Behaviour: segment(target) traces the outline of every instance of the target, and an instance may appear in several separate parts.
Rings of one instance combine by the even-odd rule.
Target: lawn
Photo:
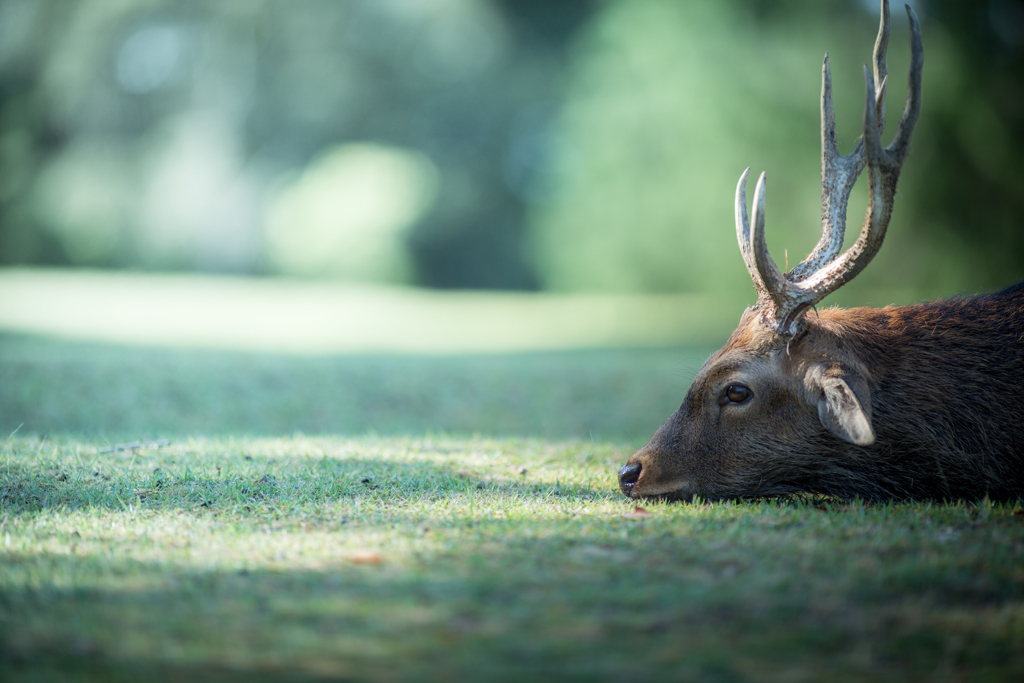
[[[9,332],[0,335],[0,674],[5,680],[425,680],[972,681],[1024,679],[1024,508],[1019,504],[889,504],[807,499],[685,505],[645,503],[639,512],[616,492],[615,471],[673,410],[711,346],[501,352],[325,353],[91,341]]]

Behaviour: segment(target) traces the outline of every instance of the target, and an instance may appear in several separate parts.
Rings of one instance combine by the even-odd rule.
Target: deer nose
[[[620,489],[624,494],[628,495],[633,487],[637,482],[640,476],[642,469],[642,465],[638,462],[630,462],[621,468],[618,474],[619,477]]]

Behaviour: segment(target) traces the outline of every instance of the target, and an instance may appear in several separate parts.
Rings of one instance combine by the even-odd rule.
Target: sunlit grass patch
[[[343,353],[389,353],[434,355],[628,347],[656,347],[707,343],[724,337],[738,320],[743,306],[727,307],[711,296],[680,294],[564,294],[545,292],[447,291],[315,280],[199,276],[195,275],[6,268],[0,269],[0,330],[99,342],[163,348],[192,348],[304,355]]]
[[[549,443],[533,440],[462,440],[442,436],[423,439],[345,439],[298,437],[286,439],[192,440],[158,449],[101,453],[99,448],[71,441],[42,442],[14,437],[8,444],[1,497],[6,515],[30,515],[39,534],[29,545],[45,551],[68,547],[48,534],[55,527],[73,528],[75,548],[102,547],[114,536],[135,539],[132,547],[119,549],[141,561],[156,561],[171,547],[190,547],[179,517],[189,513],[188,533],[225,537],[199,556],[185,555],[210,567],[245,566],[249,562],[274,564],[290,551],[295,558],[315,555],[315,547],[331,547],[335,553],[317,556],[316,563],[345,560],[349,553],[362,550],[390,551],[390,562],[406,556],[427,528],[442,536],[453,524],[500,523],[527,518],[537,521],[621,511],[622,503],[613,492],[614,463],[626,456],[622,447],[579,443]],[[241,519],[280,533],[253,548],[245,536],[232,535]],[[382,535],[379,526],[414,530],[412,537]],[[5,541],[12,552],[25,549]]]
[[[810,500],[687,505],[645,502],[642,516],[615,491],[615,470],[632,448],[619,443],[450,437],[380,437],[194,438],[146,449],[99,452],[103,444],[73,437],[13,436],[0,449],[0,643],[5,671],[89,676],[226,677],[351,677],[374,680],[464,678],[510,680],[539,675],[571,679],[659,678],[805,680],[926,680],[941,672],[1002,676],[1024,673],[1024,526],[1020,506],[888,504]]]

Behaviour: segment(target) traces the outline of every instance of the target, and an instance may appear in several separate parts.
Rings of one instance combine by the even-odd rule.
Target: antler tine
[[[758,302],[756,306],[763,309],[763,313],[771,326],[782,334],[791,335],[796,333],[795,322],[803,311],[813,305],[815,293],[788,280],[778,268],[767,248],[765,236],[766,174],[762,172],[755,187],[753,202],[753,224],[749,234],[749,246],[752,251],[756,273],[751,273],[756,285],[760,282]],[[743,182],[747,178],[744,173]]]
[[[838,151],[829,59],[826,53],[822,71],[821,116],[822,160],[821,172],[822,194],[822,235],[813,251],[787,274],[787,278],[796,282],[805,280],[837,257],[842,250],[845,233],[848,200],[856,181],[865,166],[863,139],[858,140],[856,147],[848,156],[841,156]],[[884,127],[884,84],[887,79],[886,56],[890,30],[890,16],[888,0],[882,0],[879,31],[875,43],[872,60],[876,82],[883,83],[876,96],[875,102],[880,130]]]
[[[890,31],[890,9],[888,0],[881,0],[881,13],[879,31],[873,51],[873,60],[874,81],[877,85],[876,101],[878,126],[880,133],[885,127],[885,94],[887,79],[887,67],[886,60]]]
[[[797,282],[802,281],[836,258],[842,249],[845,233],[846,211],[849,197],[854,185],[864,166],[863,140],[859,140],[854,150],[847,156],[840,155],[838,150],[829,62],[827,54],[823,66],[821,106],[821,134],[822,154],[821,173],[822,195],[822,235],[813,251],[787,274],[788,279]]]
[[[882,147],[879,128],[873,77],[866,67],[867,94],[865,110],[864,135],[869,183],[869,205],[859,238],[843,255],[804,281],[801,287],[815,292],[815,303],[858,275],[874,257],[882,243],[891,216],[897,183],[904,161],[909,151],[909,143],[920,112],[921,104],[921,77],[923,69],[923,47],[918,18],[908,4],[907,10],[911,26],[912,53],[907,102],[894,140],[888,147]]]
[[[788,288],[786,280],[770,255],[768,251],[765,239],[765,204],[766,174],[762,172],[755,187],[753,202],[753,226],[750,234],[750,238],[756,269],[764,286],[765,292],[775,303],[778,309],[783,308],[787,301]]]
[[[750,226],[748,218],[746,202],[746,184],[750,170],[749,166],[742,174],[737,186],[735,200],[735,218],[738,243],[744,262],[752,280],[759,299],[766,294],[764,284],[756,267],[750,241]]]
[[[909,152],[909,144],[921,110],[923,61],[923,43],[919,20],[915,12],[910,6],[906,4],[906,9],[911,26],[911,51],[912,51],[907,101],[893,140],[887,149],[896,155],[899,165],[903,162]]]

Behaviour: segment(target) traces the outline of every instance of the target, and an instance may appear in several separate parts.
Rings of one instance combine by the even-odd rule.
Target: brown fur
[[[807,313],[805,332],[788,342],[763,324],[757,309],[748,309],[726,345],[708,359],[694,380],[681,407],[629,461],[625,469],[641,465],[639,477],[631,487],[623,478],[622,491],[632,497],[704,498],[709,499],[757,497],[804,492],[869,499],[1009,499],[1024,496],[1024,286],[1023,282],[995,294],[902,307],[830,309]],[[724,388],[732,382],[747,385],[754,394],[747,403],[722,405]],[[865,427],[873,433],[873,443],[857,446],[849,437],[866,441]],[[833,404],[823,403],[824,386],[832,387]]]

